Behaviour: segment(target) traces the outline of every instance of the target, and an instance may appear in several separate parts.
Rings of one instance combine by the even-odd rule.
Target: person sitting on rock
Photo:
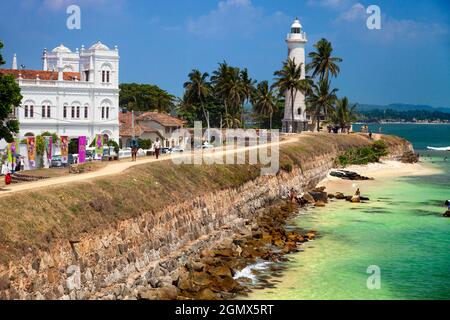
[[[360,196],[361,194],[360,190],[358,187],[355,193],[356,196]]]

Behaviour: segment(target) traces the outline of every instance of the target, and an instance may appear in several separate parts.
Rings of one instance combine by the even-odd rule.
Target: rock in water
[[[361,200],[360,196],[355,195],[355,196],[352,197],[351,200],[352,203],[360,203],[361,201]]]
[[[314,204],[316,202],[313,196],[309,193],[305,193],[302,197],[303,200],[310,204]]]

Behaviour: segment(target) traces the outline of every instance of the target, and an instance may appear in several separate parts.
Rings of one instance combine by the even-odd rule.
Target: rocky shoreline
[[[212,300],[233,299],[241,297],[254,290],[261,289],[274,286],[274,277],[280,276],[285,268],[283,264],[289,260],[289,254],[301,251],[301,247],[303,243],[313,240],[317,235],[316,230],[304,230],[288,222],[297,216],[299,210],[304,210],[308,207],[323,207],[331,199],[351,201],[352,196],[346,196],[341,193],[328,194],[322,186],[296,196],[294,189],[287,196],[268,204],[266,208],[258,210],[255,214],[255,219],[245,221],[245,226],[227,240],[223,241],[213,248],[206,248],[190,255],[188,260],[169,275],[154,280],[151,288],[143,287],[138,289],[136,297],[126,297],[148,300]],[[362,197],[364,201],[369,199]]]
[[[252,278],[243,276],[238,278],[238,273],[245,268],[258,263],[264,263],[271,264],[269,270],[279,272],[282,268],[273,264],[288,261],[287,254],[298,252],[302,243],[315,239],[316,231],[305,231],[298,228],[288,231],[286,227],[286,221],[294,216],[299,207],[296,203],[280,200],[257,212],[255,221],[246,221],[247,228],[243,229],[227,241],[214,248],[206,249],[190,257],[188,261],[169,276],[160,280],[155,284],[155,288],[143,288],[139,290],[137,298],[151,300],[159,299],[198,300],[209,300],[232,299],[245,294],[254,289],[270,286],[269,276],[258,273],[256,269],[251,272],[257,279],[259,286],[255,286]]]

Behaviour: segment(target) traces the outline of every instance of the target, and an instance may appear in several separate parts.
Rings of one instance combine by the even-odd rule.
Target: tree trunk
[[[226,99],[224,99],[225,115],[225,119],[226,127],[229,128],[229,122],[228,111]]]
[[[295,132],[294,131],[294,89],[291,89],[291,122],[292,120],[291,125],[291,133]]]
[[[269,118],[270,124],[270,130],[272,130],[272,111],[269,116],[270,120]]]

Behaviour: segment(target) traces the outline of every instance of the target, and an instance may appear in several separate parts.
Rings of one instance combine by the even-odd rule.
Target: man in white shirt
[[[154,148],[156,157],[157,160],[159,157],[161,146],[159,139],[160,138],[157,138],[154,144]]]

